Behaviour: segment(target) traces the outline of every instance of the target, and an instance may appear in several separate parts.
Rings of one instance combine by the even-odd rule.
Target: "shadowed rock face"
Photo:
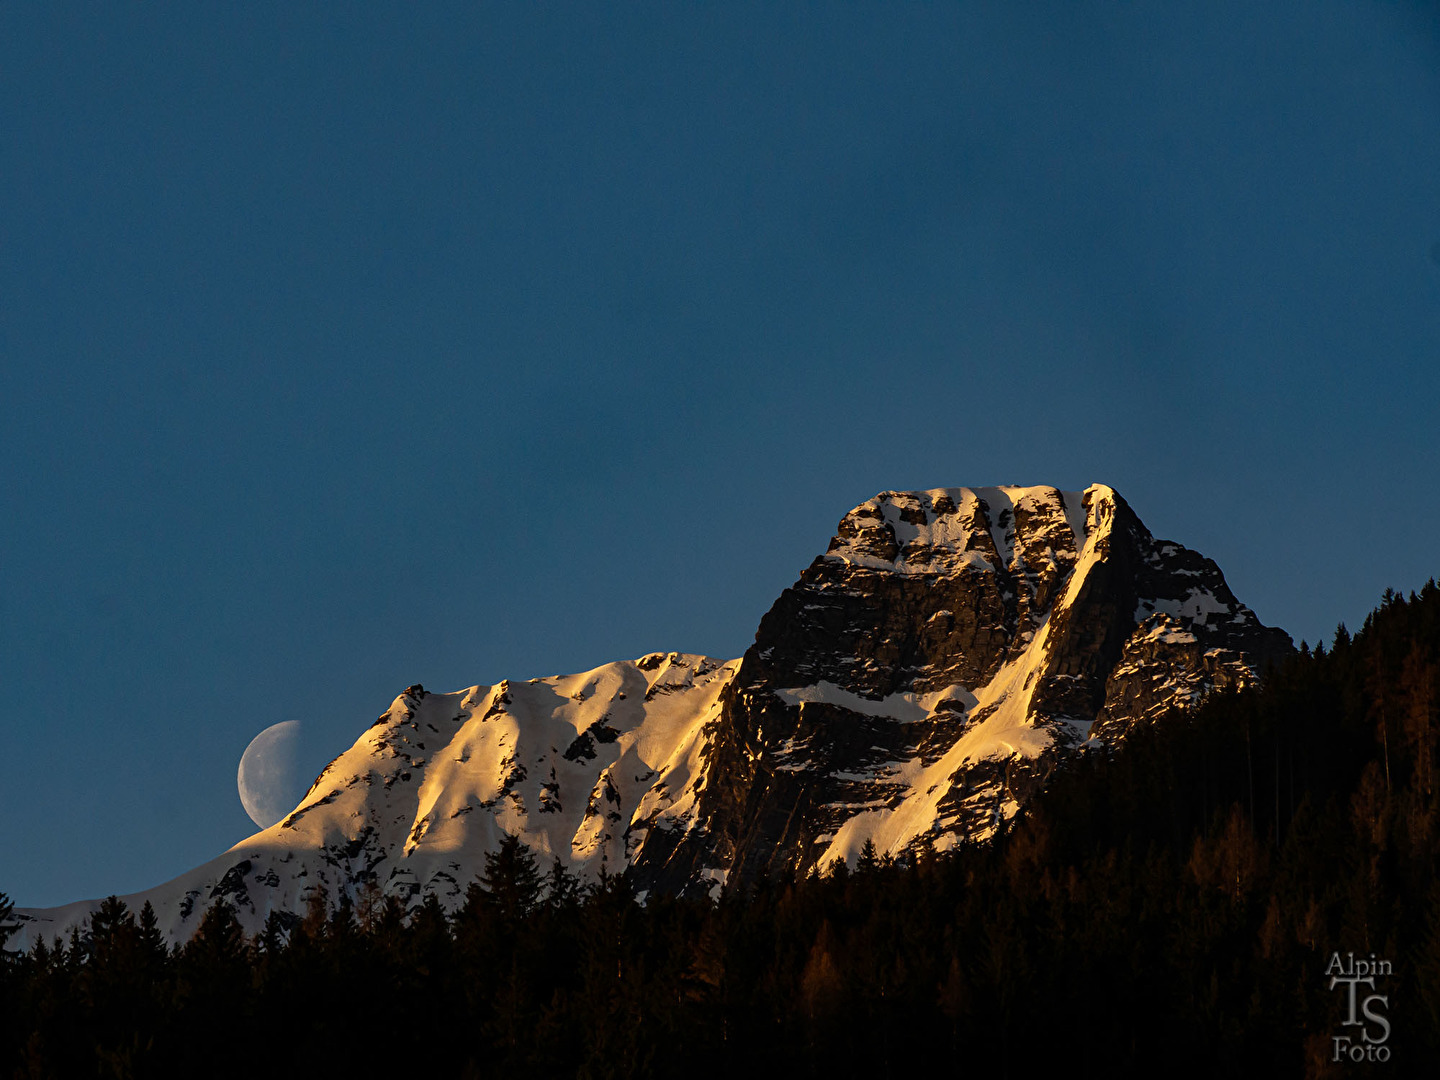
[[[1099,485],[1079,494],[1047,488],[957,489],[882,494],[845,515],[828,549],[767,612],[711,727],[706,774],[694,826],[683,836],[650,835],[633,860],[633,873],[650,887],[680,890],[727,874],[731,882],[751,879],[762,870],[801,869],[854,853],[866,837],[893,853],[921,843],[946,847],[960,837],[984,838],[1041,785],[1052,770],[1089,738],[1114,740],[1172,706],[1194,704],[1213,689],[1245,685],[1292,645],[1284,632],[1264,627],[1231,593],[1215,563],[1176,544],[1156,541],[1117,493]]]
[[[1099,484],[1081,493],[1038,487],[884,492],[844,516],[827,550],[777,599],[739,661],[660,652],[574,674],[434,694],[412,685],[324,771],[290,816],[170,883],[124,898],[135,910],[150,899],[171,942],[186,940],[213,899],[229,898],[248,933],[258,931],[271,911],[295,918],[313,898],[390,894],[413,906],[430,894],[451,910],[504,834],[582,874],[626,871],[642,889],[685,893],[750,880],[764,870],[806,869],[856,855],[867,840],[888,853],[988,837],[1085,744],[1123,739],[1132,729],[1220,689],[1247,685],[1291,645],[1284,632],[1264,627],[1231,593],[1215,563],[1178,545],[1154,539],[1118,494]],[[23,936],[63,934],[89,916],[93,902],[21,913]]]

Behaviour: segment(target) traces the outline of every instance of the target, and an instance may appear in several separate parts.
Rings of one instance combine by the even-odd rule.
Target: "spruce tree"
[[[541,880],[534,855],[518,836],[506,835],[495,852],[485,854],[483,869],[467,894],[467,905],[477,903],[490,915],[509,925],[522,918],[535,908],[541,896]]]

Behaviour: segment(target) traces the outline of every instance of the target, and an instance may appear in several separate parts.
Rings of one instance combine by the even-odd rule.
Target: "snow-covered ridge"
[[[259,930],[271,910],[301,912],[317,890],[336,903],[342,892],[354,896],[370,883],[413,904],[434,892],[448,909],[457,905],[484,858],[506,833],[519,836],[543,859],[558,858],[574,872],[591,877],[603,865],[621,872],[654,823],[682,831],[689,825],[704,746],[704,727],[717,716],[719,697],[739,664],[691,654],[659,653],[574,674],[434,694],[412,686],[324,771],[293,812],[280,822],[247,838],[214,860],[165,884],[124,898],[135,909],[150,899],[171,941],[186,939],[209,904],[222,896],[232,901],[247,931]],[[25,939],[62,932],[99,906],[96,900],[59,908],[20,911]]]

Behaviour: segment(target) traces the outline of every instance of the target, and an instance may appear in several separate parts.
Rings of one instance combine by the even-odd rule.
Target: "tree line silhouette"
[[[0,1077],[297,1075],[310,1069],[366,1075],[418,1070],[463,1077],[735,1075],[900,1076],[922,1067],[993,1077],[1040,1074],[1220,1076],[1431,1075],[1440,1056],[1440,894],[1435,747],[1440,690],[1440,591],[1432,581],[1409,598],[1390,591],[1353,639],[1342,625],[1329,649],[1303,647],[1254,690],[1215,696],[1195,710],[1174,712],[1066,768],[991,842],[884,857],[869,845],[852,868],[837,864],[822,875],[772,877],[713,898],[637,897],[623,875],[582,884],[557,862],[547,870],[513,837],[487,857],[461,908],[449,916],[432,896],[411,910],[373,888],[332,905],[318,894],[302,917],[277,914],[250,940],[223,900],[209,907],[191,941],[168,949],[153,914],[108,898],[81,932],[0,955]],[[1388,959],[1394,974],[1378,981],[1390,1027],[1385,1064],[1335,1063],[1333,1037],[1348,1032],[1346,995],[1325,977],[1333,953]],[[0,950],[15,926],[0,893]]]

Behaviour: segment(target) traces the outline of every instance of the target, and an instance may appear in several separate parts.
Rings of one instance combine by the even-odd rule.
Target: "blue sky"
[[[1440,369],[1440,26],[1428,6],[1309,2],[1262,5],[530,5],[91,7],[18,3],[0,17],[0,686],[7,707],[0,819],[0,887],[25,906],[147,888],[211,857],[251,832],[234,786],[240,751],[267,724],[299,718],[311,776],[412,682],[442,689],[569,671],[665,648],[738,656],[770,602],[820,550],[843,512],[882,489],[1006,483],[1113,484],[1155,532],[1209,554],[1262,619],[1311,640],[1362,618],[1386,586],[1413,589],[1439,570],[1435,402]]]

